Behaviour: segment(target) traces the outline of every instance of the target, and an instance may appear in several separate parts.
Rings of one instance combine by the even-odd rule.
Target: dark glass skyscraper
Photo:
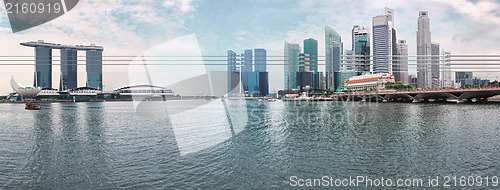
[[[35,63],[35,76],[34,85],[32,86],[39,87],[43,87],[52,88],[52,47],[36,46],[35,49],[35,54],[36,58]]]
[[[95,89],[103,90],[102,73],[102,51],[100,50],[87,50],[86,53],[86,61],[87,81],[87,87],[97,88]]]
[[[77,87],[77,49],[63,48],[61,50],[61,75],[60,90],[62,91],[72,89]]]

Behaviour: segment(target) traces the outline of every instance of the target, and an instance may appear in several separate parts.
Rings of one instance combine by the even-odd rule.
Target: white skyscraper
[[[398,63],[397,67],[398,72],[394,73],[395,79],[396,81],[400,81],[405,85],[409,84],[408,77],[408,46],[406,40],[398,40],[397,47]]]
[[[431,73],[431,63],[430,59],[431,53],[431,41],[430,22],[427,11],[420,11],[418,20],[417,43],[417,77],[418,79],[417,88],[427,88],[431,87],[432,76]]]

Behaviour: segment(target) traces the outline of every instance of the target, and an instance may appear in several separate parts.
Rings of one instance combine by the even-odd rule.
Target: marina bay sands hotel
[[[86,83],[87,87],[96,88],[94,89],[102,90],[103,85],[102,80],[102,53],[104,49],[102,46],[97,46],[93,45],[88,46],[82,45],[64,45],[51,43],[47,43],[42,40],[20,43],[21,45],[35,48],[35,66],[34,87],[52,88],[52,49],[60,49],[61,74],[60,79],[59,91],[63,91],[77,88],[77,66],[78,58],[77,54],[78,50],[86,51],[86,67],[87,79]]]

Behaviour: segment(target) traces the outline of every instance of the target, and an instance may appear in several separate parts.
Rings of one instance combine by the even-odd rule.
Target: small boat
[[[30,110],[40,110],[41,108],[41,106],[29,103],[27,103],[25,109]]]

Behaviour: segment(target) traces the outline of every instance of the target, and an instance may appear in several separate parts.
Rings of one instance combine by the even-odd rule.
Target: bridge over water
[[[352,93],[338,94],[334,95],[334,99],[345,101],[372,101],[405,102],[418,102],[441,101],[455,100],[459,103],[466,102],[485,102],[489,98],[500,94],[500,87],[482,87],[480,88],[454,89],[440,89],[424,90],[402,91],[384,91],[368,92]]]

